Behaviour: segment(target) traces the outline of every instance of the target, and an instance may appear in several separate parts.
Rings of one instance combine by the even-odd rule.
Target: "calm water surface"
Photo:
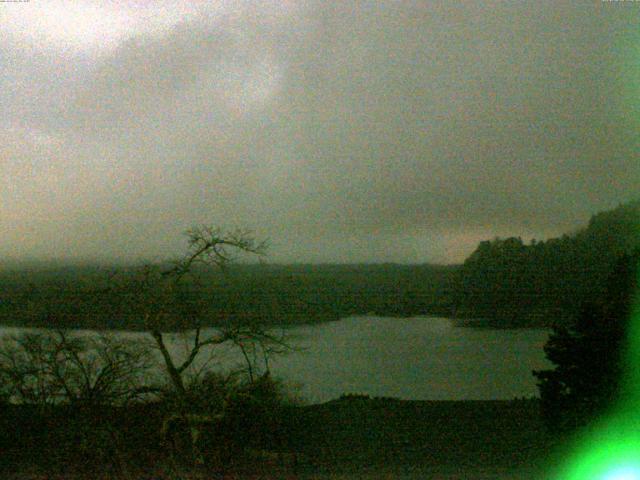
[[[537,391],[531,370],[549,367],[544,357],[543,346],[548,336],[548,330],[538,329],[504,330],[481,328],[458,327],[452,320],[437,318],[384,318],[367,316],[346,318],[340,321],[292,328],[291,333],[295,338],[295,344],[305,350],[271,360],[271,372],[290,384],[299,386],[301,395],[310,402],[319,402],[338,397],[343,393],[365,393],[371,395],[425,400],[462,399],[511,399],[516,397],[537,395]],[[211,366],[226,369],[241,362],[241,356],[226,349],[207,359]],[[175,355],[183,355],[188,337],[173,335],[167,338]],[[150,338],[142,333],[121,332],[117,334],[146,341]],[[0,333],[14,333],[20,329],[0,328]]]

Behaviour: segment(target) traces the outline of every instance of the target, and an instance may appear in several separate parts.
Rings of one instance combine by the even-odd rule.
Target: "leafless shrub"
[[[0,348],[0,388],[8,400],[14,403],[33,404],[44,406],[64,403],[90,405],[116,405],[125,403],[153,390],[144,384],[145,376],[153,366],[151,353],[144,344],[123,339],[117,339],[112,335],[85,336],[62,330],[29,332],[2,338]]]

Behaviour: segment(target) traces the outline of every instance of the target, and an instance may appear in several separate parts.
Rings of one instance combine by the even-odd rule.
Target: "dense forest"
[[[468,257],[459,271],[453,291],[454,316],[484,318],[494,325],[515,327],[519,326],[565,324],[572,321],[585,301],[603,296],[607,280],[621,256],[640,248],[640,200],[592,216],[587,226],[574,234],[526,244],[519,238],[498,239],[481,242],[475,251]]]
[[[305,265],[233,264],[221,271],[203,267],[198,272],[197,281],[186,282],[173,304],[183,315],[196,302],[211,312],[209,323],[214,325],[224,318],[255,318],[264,323],[279,324],[311,323],[334,320],[350,315],[371,314],[390,316],[432,315],[484,319],[488,324],[504,327],[540,326],[569,322],[576,314],[581,303],[602,293],[607,278],[620,256],[640,247],[640,200],[593,216],[586,227],[573,234],[541,241],[524,242],[519,238],[484,240],[462,265],[401,265],[397,264]],[[23,264],[19,263],[0,266],[0,324],[29,326],[142,329],[139,306],[121,286],[127,284],[126,279],[140,271],[141,267],[112,267],[92,265]]]
[[[423,265],[295,265],[233,264],[221,271],[211,268],[199,269],[197,279],[183,285],[172,305],[177,309],[188,309],[192,303],[206,304],[206,310],[210,311],[209,323],[215,326],[221,319],[238,318],[256,318],[262,323],[281,324],[311,323],[335,320],[350,315],[372,313],[391,316],[406,316],[428,313],[446,316],[450,311],[451,288],[458,267]],[[125,329],[143,328],[138,304],[119,285],[138,273],[138,268],[83,266],[58,266],[35,264],[29,268],[19,265],[4,269],[0,274],[0,323],[7,325]]]

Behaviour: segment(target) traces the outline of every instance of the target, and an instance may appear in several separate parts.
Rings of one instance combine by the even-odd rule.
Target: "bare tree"
[[[126,474],[127,466],[123,453],[126,442],[122,432],[115,427],[112,408],[126,404],[152,390],[145,384],[149,372],[155,365],[151,351],[140,343],[106,334],[90,335],[62,330],[43,330],[2,337],[0,341],[0,395],[8,402],[38,406],[41,413],[56,419],[62,410],[68,412],[63,421],[55,425],[56,450],[48,452],[60,461],[65,462],[82,460],[89,463],[101,462],[113,466]],[[69,405],[74,408],[64,410],[49,408],[61,405]]]
[[[198,274],[200,267],[223,269],[240,255],[263,256],[266,250],[266,243],[255,240],[249,231],[238,230],[229,232],[209,227],[198,227],[187,232],[189,243],[187,253],[169,268],[164,269],[159,266],[145,266],[134,281],[133,288],[127,287],[143,317],[144,327],[153,339],[162,357],[165,369],[177,402],[178,411],[173,413],[182,417],[189,429],[194,449],[199,433],[198,426],[207,422],[193,413],[188,392],[188,373],[205,350],[226,344],[238,346],[244,357],[250,382],[256,378],[256,366],[258,359],[262,360],[265,371],[269,371],[268,356],[286,352],[290,348],[283,331],[277,334],[258,320],[245,317],[222,318],[211,311],[205,298],[197,290],[194,295],[189,295],[189,288],[198,289],[201,280]],[[185,357],[180,360],[169,349],[166,338],[167,333],[176,332],[189,332],[189,346]],[[211,416],[211,423],[219,422],[218,416]],[[215,324],[216,329],[205,329],[204,326]]]
[[[199,280],[195,271],[198,265],[212,266],[224,269],[239,254],[264,255],[267,243],[256,241],[248,231],[226,232],[208,227],[199,227],[188,231],[189,247],[187,253],[170,268],[165,270],[148,266],[144,268],[138,280],[138,292],[143,309],[144,325],[154,340],[162,356],[167,373],[174,388],[179,394],[185,392],[185,374],[204,349],[228,343],[243,345],[250,343],[264,347],[266,351],[275,350],[274,345],[287,346],[282,338],[268,332],[260,322],[216,317],[212,318],[212,313],[206,306],[206,299],[198,298],[197,293],[189,298],[180,298],[185,283],[189,281],[192,288],[197,288]],[[165,341],[165,333],[174,331],[191,332],[192,342],[185,359],[179,362],[170,352]],[[214,333],[209,330],[205,333],[203,326],[216,323],[217,329]]]
[[[5,397],[14,402],[44,406],[63,403],[91,405],[117,405],[128,401],[147,390],[142,384],[146,373],[153,367],[150,351],[137,343],[103,334],[96,336],[83,336],[62,330],[23,333],[17,336],[3,337],[0,349],[0,380]]]

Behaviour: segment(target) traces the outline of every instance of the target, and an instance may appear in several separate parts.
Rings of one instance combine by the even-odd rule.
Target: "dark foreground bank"
[[[299,478],[520,478],[518,472],[536,470],[555,443],[542,424],[537,400],[491,401],[406,401],[349,396],[318,405],[284,407],[269,422],[255,425],[249,419],[225,426],[228,432],[211,432],[201,443],[202,457],[195,466],[182,461],[175,448],[176,438],[171,446],[162,434],[163,412],[157,405],[144,405],[101,412],[89,417],[76,409],[58,408],[45,413],[31,408],[12,406],[3,407],[1,418],[2,478],[9,478]]]

